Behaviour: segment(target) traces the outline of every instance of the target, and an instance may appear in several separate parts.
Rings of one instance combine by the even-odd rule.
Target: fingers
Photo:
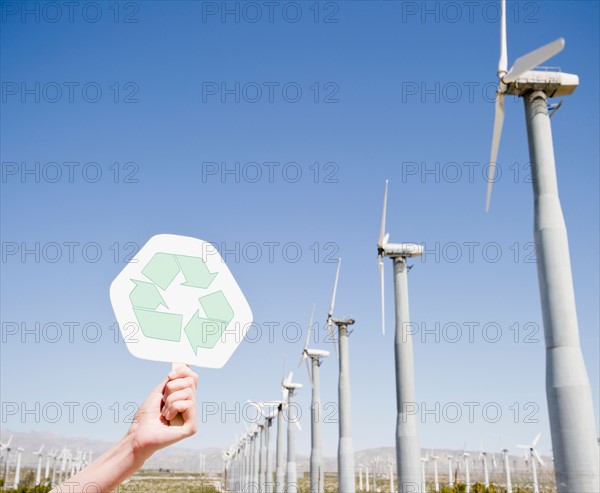
[[[163,396],[170,394],[183,389],[189,388],[196,389],[196,381],[191,377],[181,377],[174,380],[170,380],[163,385]]]
[[[179,403],[187,401],[191,402],[193,404],[195,400],[195,394],[190,387],[170,393],[164,397],[164,406],[162,412],[162,414],[166,420],[171,420],[180,412],[179,407]]]
[[[198,380],[198,375],[186,366],[182,366],[169,373],[167,382],[163,384],[162,397],[163,405],[161,413],[164,418],[169,421],[173,420],[179,413],[184,417],[184,425],[180,428],[185,436],[193,435],[196,431],[196,392]]]

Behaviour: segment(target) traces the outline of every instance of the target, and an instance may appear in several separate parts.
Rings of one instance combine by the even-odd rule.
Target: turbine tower
[[[44,445],[43,444],[37,452],[33,452],[33,455],[36,455],[38,458],[36,473],[35,482],[35,486],[40,485],[41,481],[41,477],[42,459],[43,454],[42,451],[44,447]]]
[[[355,472],[351,425],[351,394],[349,368],[348,327],[356,322],[352,319],[338,319],[333,317],[333,313],[341,263],[341,259],[338,259],[338,263],[332,299],[327,319],[327,327],[331,334],[335,336],[333,325],[337,326],[337,335],[339,363],[339,381],[338,388],[339,410],[339,433],[338,456],[338,488],[341,493],[355,493]]]
[[[296,415],[296,408],[294,398],[296,390],[302,388],[302,384],[292,382],[293,373],[291,371],[287,378],[282,381],[282,387],[284,394],[284,401],[287,396],[288,418],[288,429],[287,458],[287,470],[286,493],[297,493],[298,490],[297,477],[295,433],[295,427],[299,425]]]
[[[600,491],[600,471],[594,410],[589,381],[581,351],[566,227],[559,199],[551,128],[547,99],[551,97],[571,95],[579,83],[579,76],[560,72],[531,70],[563,50],[565,41],[561,38],[517,59],[511,69],[507,70],[506,15],[505,0],[501,0],[500,60],[498,66],[499,81],[496,104],[486,208],[489,208],[494,173],[504,118],[504,94],[518,95],[524,100],[534,196],[534,234],[537,256],[537,266],[546,344],[546,390],[550,422],[557,493],[595,493]]]
[[[272,455],[271,440],[271,432],[273,420],[277,414],[277,410],[275,409],[265,416],[265,432],[266,454],[266,474],[264,486],[264,493],[272,493],[273,481]]]
[[[408,270],[407,259],[422,255],[424,246],[413,243],[394,244],[388,243],[389,234],[385,233],[388,186],[388,181],[386,180],[380,233],[377,246],[380,278],[382,331],[385,335],[385,318],[384,273],[383,256],[389,257],[393,260],[395,296],[395,313],[396,317],[395,334],[395,357],[397,408],[396,439],[396,459],[398,475],[398,493],[421,492],[420,461],[420,450],[417,426],[417,418],[415,413],[409,412],[416,401],[415,392],[412,335],[408,332],[409,316],[408,283],[407,274]]]
[[[490,484],[489,477],[489,472],[487,460],[487,453],[482,450],[479,455],[479,460],[482,462],[484,475],[484,479],[483,483],[485,487],[485,488],[489,488]]]
[[[439,481],[438,468],[437,461],[439,457],[434,455],[432,449],[431,453],[431,457],[430,457],[433,463],[434,475],[434,491],[437,493],[439,492]]]
[[[310,493],[324,493],[324,475],[322,467],[322,451],[321,428],[321,420],[320,415],[321,411],[320,398],[320,372],[321,360],[329,356],[329,351],[308,348],[313,323],[314,309],[313,305],[307,336],[300,362],[300,366],[305,361],[312,386],[311,421],[311,445],[310,468]]]
[[[447,455],[448,463],[448,485],[451,489],[454,485],[454,479],[453,475],[452,462],[453,456],[451,455]]]
[[[13,487],[15,490],[18,489],[20,481],[20,472],[21,466],[22,452],[25,450],[21,447],[18,447],[16,452],[17,452],[16,460],[15,473],[13,484]]]
[[[512,486],[510,469],[510,465],[508,453],[508,449],[504,449],[502,450],[504,461],[505,474],[506,484],[506,492],[509,493],[513,493]]]
[[[470,473],[469,464],[469,459],[470,455],[467,451],[466,453],[464,450],[462,455],[464,460],[465,466],[465,493],[470,493],[471,489]]]
[[[282,399],[277,408],[277,425],[276,448],[276,462],[275,485],[275,493],[283,493],[284,490],[285,474],[284,438],[283,425],[283,420],[284,400]]]
[[[8,484],[8,478],[10,467],[9,463],[10,459],[11,448],[10,445],[12,441],[13,437],[13,435],[11,435],[6,443],[2,444],[1,442],[0,445],[0,450],[5,450],[5,461],[4,480],[4,484]]]

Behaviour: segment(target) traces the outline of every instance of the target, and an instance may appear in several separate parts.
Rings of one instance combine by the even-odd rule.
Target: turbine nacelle
[[[285,382],[282,386],[286,389],[290,391],[291,391],[302,388],[304,386],[303,385],[299,383]]]
[[[387,243],[382,250],[382,254],[389,257],[398,257],[409,258],[413,257],[422,256],[424,252],[424,245],[420,244],[412,243]]]
[[[567,96],[573,93],[579,84],[579,77],[574,74],[565,73],[558,71],[534,70],[530,70],[518,77],[515,81],[507,85],[506,94],[514,95],[520,97],[528,93],[536,91],[543,91],[549,97],[558,97]]]
[[[317,349],[305,349],[305,352],[308,357],[313,358],[324,358],[329,356],[330,355],[329,351],[325,350]]]

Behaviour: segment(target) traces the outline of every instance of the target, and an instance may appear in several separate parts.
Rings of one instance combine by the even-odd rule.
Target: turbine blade
[[[527,71],[534,68],[560,52],[564,49],[565,43],[564,38],[560,38],[529,53],[517,59],[509,71],[503,79],[503,82],[507,84],[513,82]]]
[[[340,268],[341,264],[341,258],[338,258],[338,262],[335,281],[334,284],[332,299],[328,315],[328,318],[331,318],[333,316],[333,312],[335,303],[337,289],[339,277]]]
[[[532,443],[532,447],[535,448],[541,436],[541,432],[537,434]]]
[[[380,233],[378,241],[378,248],[383,248],[384,246],[385,229],[386,221],[387,198],[388,190],[388,180],[386,180],[385,186],[383,207]]]
[[[336,359],[337,357],[339,360],[338,348],[336,339],[335,334],[334,324],[330,321],[332,320],[330,318],[327,325],[327,330],[331,337],[331,341],[334,347],[334,351],[336,355]]]
[[[533,449],[533,454],[535,458],[536,459],[540,465],[544,467],[545,465],[544,461],[541,458],[537,450],[535,449]]]
[[[385,335],[385,308],[384,285],[384,263],[381,254],[378,258],[379,271],[380,279],[380,284],[381,306],[381,314],[382,334]]]
[[[299,368],[306,359],[306,350],[307,349],[303,350],[301,357],[297,366]]]
[[[500,56],[498,66],[498,76],[501,77],[507,73],[507,50],[506,27],[506,4],[505,0],[501,0],[501,8],[500,31]]]
[[[310,363],[308,358],[304,358],[309,377],[310,382],[311,384],[311,388],[313,385],[311,368],[310,367]]]
[[[310,337],[312,325],[313,325],[313,320],[315,308],[315,303],[313,303],[313,305],[310,320],[307,333],[307,336],[304,348],[305,350],[307,349]]]
[[[502,131],[505,113],[504,108],[504,85],[501,81],[498,87],[496,103],[492,143],[490,158],[490,167],[488,173],[488,181],[486,201],[486,211],[489,211],[493,183],[497,158]]]

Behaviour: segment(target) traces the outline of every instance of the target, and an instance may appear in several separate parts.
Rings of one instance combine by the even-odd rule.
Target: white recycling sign
[[[244,337],[252,322],[251,310],[239,286],[218,252],[212,244],[196,238],[175,235],[161,234],[151,238],[117,276],[110,286],[110,299],[124,340],[129,351],[139,358],[168,362],[178,362],[201,367],[220,368],[227,362]]]

